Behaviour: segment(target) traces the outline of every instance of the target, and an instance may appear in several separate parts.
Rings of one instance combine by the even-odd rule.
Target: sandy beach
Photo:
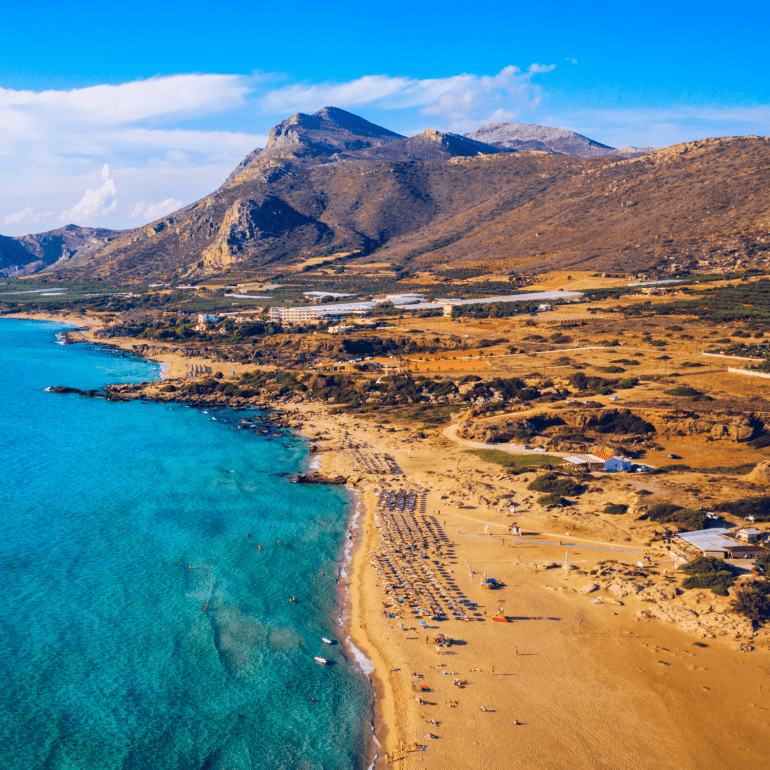
[[[389,431],[345,416],[329,416],[319,408],[298,406],[307,433],[320,450],[323,472],[346,474],[360,491],[364,505],[362,542],[354,556],[349,588],[352,602],[351,634],[355,645],[375,664],[376,734],[381,746],[378,767],[393,761],[403,768],[577,767],[582,768],[731,768],[759,762],[770,747],[770,683],[767,679],[767,649],[750,648],[732,633],[716,634],[683,630],[678,624],[644,616],[649,602],[599,589],[585,593],[592,583],[591,571],[611,559],[632,569],[649,552],[641,539],[630,542],[598,519],[592,528],[555,520],[532,503],[524,478],[497,477],[487,464],[447,441],[417,441],[408,430]],[[437,581],[448,596],[477,604],[462,619],[450,618],[437,623],[402,606],[399,613],[386,609],[388,576],[373,567],[370,558],[385,543],[374,517],[381,489],[424,491],[424,519],[446,544],[438,561],[446,578]],[[354,459],[361,451],[373,461],[387,454],[403,473],[361,473]],[[521,503],[512,519],[509,508],[479,502],[495,488]],[[662,571],[673,567],[670,559],[653,559],[644,565],[663,583]],[[681,599],[695,604],[716,602],[710,591],[696,591]],[[448,648],[425,642],[440,632],[453,639]],[[504,586],[495,590],[480,588],[483,575],[493,577]],[[523,529],[520,539],[509,535],[513,520]],[[493,622],[500,607],[510,622]]]

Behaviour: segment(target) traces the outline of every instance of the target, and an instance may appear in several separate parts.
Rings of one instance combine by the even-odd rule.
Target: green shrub
[[[569,500],[556,493],[552,493],[542,497],[537,500],[538,504],[545,507],[558,506],[565,506],[570,504]]]
[[[701,392],[696,389],[689,386],[680,386],[675,388],[664,391],[668,395],[679,397],[692,397],[696,396],[701,395]]]
[[[690,509],[686,509],[676,505],[668,503],[661,503],[651,508],[644,517],[650,520],[667,523],[674,523],[685,529],[692,530],[704,529],[707,519],[706,513]]]
[[[745,616],[757,624],[763,624],[770,619],[770,583],[763,581],[755,581],[748,590],[739,591],[732,605],[733,610]]]
[[[603,510],[604,514],[617,515],[625,514],[628,510],[628,506],[624,504],[618,504],[608,503]]]
[[[550,472],[540,476],[530,483],[526,489],[556,495],[567,495],[572,496],[581,494],[585,491],[585,487],[577,483],[572,479],[559,476],[557,473]]]
[[[711,557],[699,557],[688,563],[679,569],[689,575],[682,583],[682,587],[686,589],[705,588],[720,596],[727,596],[729,587],[733,586],[735,582],[735,570],[723,560]]]
[[[669,516],[677,511],[682,509],[681,506],[669,503],[659,503],[648,510],[646,518],[647,518],[653,521],[667,521]]]
[[[595,425],[590,426],[599,433],[630,434],[636,435],[656,432],[654,426],[643,419],[639,417],[629,410],[608,410],[601,413]]]
[[[759,497],[748,498],[736,501],[722,503],[715,506],[715,510],[722,512],[726,512],[738,517],[746,519],[749,516],[753,516],[755,522],[763,522],[770,521],[770,496],[763,496]]]

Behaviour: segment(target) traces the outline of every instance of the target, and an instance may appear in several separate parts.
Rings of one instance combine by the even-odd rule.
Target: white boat
[[[328,664],[328,660],[324,658],[319,656],[315,656],[314,658],[315,662],[320,663],[318,664],[324,665]]]
[[[332,645],[336,643],[335,642],[325,637],[322,637],[322,642],[328,645]]]

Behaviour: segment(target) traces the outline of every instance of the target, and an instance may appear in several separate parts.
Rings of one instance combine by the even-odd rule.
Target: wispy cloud
[[[183,204],[180,201],[173,198],[169,198],[159,203],[146,205],[144,201],[137,203],[130,215],[131,219],[139,218],[145,223],[154,221],[181,208]]]
[[[5,225],[16,225],[21,223],[28,224],[37,222],[40,218],[40,214],[35,212],[33,208],[28,206],[22,210],[4,217]]]
[[[232,108],[244,103],[250,89],[244,77],[232,75],[191,74],[155,78],[116,85],[102,85],[64,91],[20,91],[0,88],[0,125],[5,125],[9,117],[16,121],[22,116],[27,119],[27,128],[47,117],[60,125],[64,123],[87,123],[93,125],[121,125],[151,118],[206,114]]]

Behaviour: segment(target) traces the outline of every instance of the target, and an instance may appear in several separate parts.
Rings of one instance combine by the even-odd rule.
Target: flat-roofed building
[[[726,559],[737,559],[754,558],[770,552],[766,549],[756,544],[747,544],[741,543],[731,537],[731,530],[724,528],[714,528],[703,530],[678,533],[676,537],[699,550],[702,556]]]

